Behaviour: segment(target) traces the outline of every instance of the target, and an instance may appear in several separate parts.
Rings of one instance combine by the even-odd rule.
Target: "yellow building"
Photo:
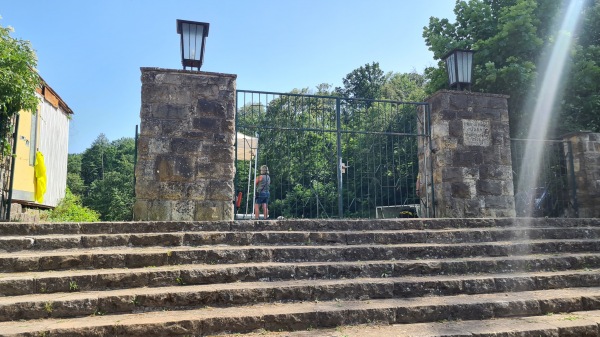
[[[12,191],[11,220],[24,220],[22,214],[26,214],[28,209],[53,208],[65,196],[68,154],[69,122],[73,112],[54,90],[46,83],[42,81],[42,86],[38,89],[37,94],[40,99],[37,112],[20,111],[17,134],[16,153]],[[46,192],[41,203],[35,201],[36,182],[34,169],[35,163],[36,151],[43,153],[46,170]]]

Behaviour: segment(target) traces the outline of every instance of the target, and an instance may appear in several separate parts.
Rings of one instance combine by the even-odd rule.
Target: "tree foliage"
[[[581,30],[581,35],[573,52],[573,65],[569,73],[562,106],[561,123],[562,131],[575,131],[584,130],[600,132],[600,3],[596,1],[593,5],[585,8]]]
[[[456,22],[452,23],[447,19],[431,18],[428,26],[424,28],[423,36],[428,47],[434,54],[434,58],[440,60],[437,67],[428,68],[425,72],[428,80],[427,92],[430,94],[447,86],[447,77],[441,58],[449,51],[455,48],[471,49],[476,50],[474,61],[474,79],[473,90],[477,91],[510,95],[509,108],[512,136],[523,136],[529,121],[531,108],[530,97],[535,94],[539,84],[541,62],[548,56],[546,51],[556,38],[557,29],[554,25],[559,14],[564,13],[569,1],[545,0],[473,0],[467,1],[457,0],[455,6]],[[580,30],[582,34],[577,36],[571,54],[572,71],[567,78],[566,91],[562,105],[557,107],[560,119],[570,121],[562,124],[562,131],[576,130],[583,126],[592,130],[598,130],[598,74],[598,2],[590,2],[583,15],[584,19],[584,28]]]
[[[60,222],[94,222],[99,221],[99,214],[95,211],[88,208],[82,205],[80,197],[72,193],[67,187],[65,196],[54,209],[49,212],[48,219],[49,221]]]
[[[0,122],[2,143],[5,144],[1,153],[5,155],[11,152],[6,140],[10,133],[7,127],[13,115],[18,113],[22,110],[36,112],[39,101],[35,93],[36,89],[40,86],[40,78],[35,71],[37,60],[35,53],[28,41],[17,39],[11,37],[12,27],[0,27]]]
[[[80,196],[85,206],[98,212],[102,221],[126,221],[132,219],[132,208],[134,200],[134,157],[135,143],[132,138],[123,138],[110,142],[104,134],[100,134],[90,147],[81,154],[69,154],[67,185],[76,195]]]
[[[81,176],[82,158],[82,154],[68,154],[67,173],[67,186],[69,187],[73,194],[80,196],[84,195],[87,190]]]
[[[336,88],[336,92],[347,98],[376,99],[381,97],[382,88],[386,80],[383,70],[380,69],[378,62],[373,62],[370,64],[366,64],[354,70],[350,73],[342,80],[344,87],[342,88]]]

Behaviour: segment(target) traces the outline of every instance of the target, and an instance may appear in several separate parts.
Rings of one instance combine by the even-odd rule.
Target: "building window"
[[[29,150],[30,150],[29,157],[29,163],[30,167],[35,165],[35,160],[37,144],[38,128],[38,117],[40,112],[38,108],[38,111],[34,114],[32,114],[31,123],[30,143]]]

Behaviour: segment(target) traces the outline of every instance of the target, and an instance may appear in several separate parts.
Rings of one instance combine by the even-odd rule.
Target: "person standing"
[[[263,209],[263,213],[264,219],[268,219],[268,204],[270,196],[269,188],[270,184],[269,168],[265,165],[260,166],[260,175],[256,178],[255,185],[255,190],[256,194],[255,201],[255,209],[254,211],[256,219],[259,219],[259,206],[262,205]]]

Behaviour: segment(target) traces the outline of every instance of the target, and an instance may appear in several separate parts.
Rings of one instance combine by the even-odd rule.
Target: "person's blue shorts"
[[[267,204],[269,203],[270,193],[271,192],[265,191],[262,192],[261,191],[255,199],[255,203],[258,204]]]

